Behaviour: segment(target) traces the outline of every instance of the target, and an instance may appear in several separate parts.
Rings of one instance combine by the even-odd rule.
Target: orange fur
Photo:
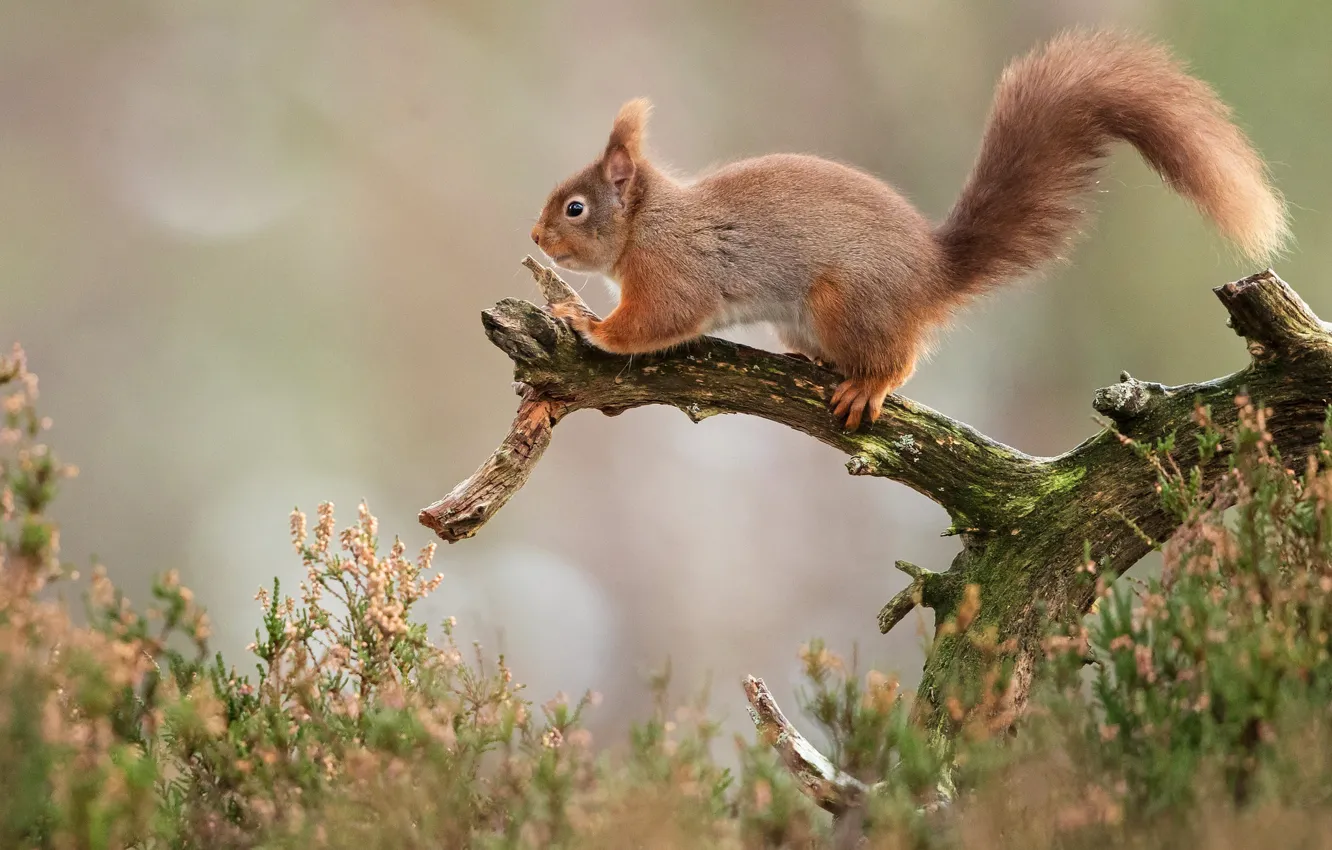
[[[698,293],[698,297],[685,299],[667,297],[671,293],[653,285],[661,272],[653,265],[651,255],[646,252],[635,252],[627,256],[618,271],[621,293],[619,304],[603,321],[589,320],[582,329],[590,342],[606,351],[621,354],[646,353],[666,349],[700,336],[713,307],[706,291]]]
[[[644,152],[649,103],[639,98],[621,107],[601,157],[552,191],[531,237],[564,268],[607,274],[621,286],[621,302],[604,321],[570,317],[589,342],[608,351],[628,354],[662,350],[731,324],[771,321],[790,350],[817,361],[830,361],[846,378],[833,395],[832,410],[852,430],[879,417],[885,397],[910,377],[931,333],[969,297],[1041,268],[1064,251],[1085,214],[1077,202],[1093,186],[1097,168],[1114,140],[1130,142],[1173,189],[1191,201],[1251,258],[1260,259],[1279,251],[1288,236],[1285,204],[1269,182],[1266,167],[1209,86],[1192,77],[1161,46],[1113,33],[1068,33],[1009,65],[999,82],[976,164],[953,210],[940,226],[931,223],[887,184],[860,170],[812,156],[773,155],[735,162],[684,185],[653,167]]]

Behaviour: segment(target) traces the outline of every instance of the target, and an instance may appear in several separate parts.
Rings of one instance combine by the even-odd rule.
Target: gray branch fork
[[[880,421],[853,434],[843,430],[826,406],[839,375],[806,361],[708,337],[670,353],[627,359],[598,351],[541,306],[508,298],[481,314],[488,338],[513,360],[521,401],[512,429],[492,456],[468,479],[419,514],[420,522],[449,543],[471,537],[521,488],[550,442],[553,428],[568,413],[591,408],[610,415],[651,403],[675,406],[696,422],[721,413],[749,414],[787,425],[845,453],[850,474],[884,477],[905,484],[946,508],[963,548],[946,571],[929,571],[898,561],[912,584],[879,612],[880,630],[886,632],[918,604],[933,608],[939,625],[955,618],[969,584],[978,587],[982,605],[970,629],[992,629],[1015,650],[1012,696],[1018,709],[1025,703],[1041,647],[1043,613],[1073,618],[1088,612],[1096,593],[1083,574],[1086,546],[1107,580],[1119,576],[1176,529],[1156,494],[1156,473],[1124,438],[1149,444],[1173,434],[1182,464],[1197,442],[1196,406],[1208,405],[1221,428],[1236,423],[1235,397],[1246,395],[1271,410],[1270,430],[1285,458],[1303,458],[1317,448],[1332,393],[1332,333],[1295,292],[1270,270],[1212,290],[1229,314],[1229,324],[1247,343],[1251,363],[1234,374],[1203,383],[1173,386],[1144,382],[1122,373],[1120,383],[1097,391],[1092,405],[1107,424],[1101,432],[1057,457],[1034,457],[992,440],[974,429],[904,397],[889,396]],[[954,630],[937,630],[913,710],[918,718],[941,736],[952,734],[943,702],[951,685],[978,679],[983,662],[978,650]],[[557,274],[528,257],[523,264],[532,272],[548,305],[587,306]],[[1212,475],[1225,467],[1220,455],[1203,472]]]

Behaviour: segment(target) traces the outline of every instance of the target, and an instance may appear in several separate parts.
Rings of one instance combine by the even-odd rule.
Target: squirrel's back
[[[1230,110],[1205,83],[1188,74],[1164,47],[1132,37],[1108,32],[1070,32],[1009,65],[998,84],[977,161],[957,203],[936,234],[945,255],[950,282],[958,295],[980,290],[1030,272],[1060,255],[1084,215],[1076,201],[1094,185],[1096,169],[1114,139],[1130,142],[1173,191],[1188,199],[1250,258],[1264,259],[1281,248],[1288,235],[1285,205],[1269,181],[1265,164],[1230,118]]]
[[[854,255],[883,242],[906,249],[929,249],[928,245],[912,246],[909,241],[921,238],[932,228],[928,220],[890,185],[857,168],[817,156],[801,154],[772,154],[730,163],[700,177],[688,189],[700,209],[711,211],[720,221],[738,227],[760,222],[765,233],[751,233],[749,237],[793,244],[805,256],[817,262],[825,255],[829,259]]]
[[[691,250],[706,252],[711,276],[731,301],[755,297],[795,302],[805,300],[811,282],[831,269],[840,269],[849,296],[870,301],[898,295],[899,309],[909,313],[909,296],[893,289],[917,291],[939,278],[942,254],[932,234],[933,224],[890,185],[859,169],[818,156],[799,154],[772,154],[729,163],[694,180],[670,206],[678,212],[681,200],[688,204],[687,226],[675,221],[665,230],[688,230]]]

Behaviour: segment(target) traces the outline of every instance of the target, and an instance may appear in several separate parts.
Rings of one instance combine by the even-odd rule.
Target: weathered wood
[[[422,510],[417,519],[449,543],[469,538],[523,486],[551,440],[553,427],[564,412],[564,406],[528,387],[520,390],[523,399],[509,434],[486,462],[470,477],[443,498]]]
[[[874,789],[839,769],[797,730],[785,716],[762,679],[748,675],[742,684],[749,702],[751,719],[763,740],[773,748],[802,791],[823,809],[838,817],[865,803],[867,797]]]

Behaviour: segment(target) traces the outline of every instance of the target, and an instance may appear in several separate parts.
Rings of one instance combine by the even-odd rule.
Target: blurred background
[[[657,102],[651,142],[658,159],[685,171],[764,151],[806,151],[849,161],[887,178],[934,217],[944,216],[972,163],[995,78],[1006,61],[1070,24],[1108,22],[1165,38],[1233,105],[1293,205],[1296,249],[1276,267],[1322,315],[1332,317],[1332,100],[1332,5],[1322,0],[1022,0],[920,0],[671,2],[466,0],[119,0],[0,0],[0,345],[22,340],[41,379],[58,449],[83,470],[60,504],[65,556],[79,565],[96,556],[139,602],[153,573],[176,567],[214,615],[217,646],[237,663],[259,620],[253,593],[277,574],[293,592],[304,573],[288,542],[287,512],[331,499],[347,525],[360,498],[414,549],[430,539],[415,514],[473,471],[506,432],[515,406],[509,360],[484,339],[478,313],[502,297],[539,297],[520,261],[533,248],[527,233],[549,189],[598,154],[618,104],[641,94]],[[886,638],[875,629],[877,609],[905,584],[894,558],[944,570],[957,549],[940,508],[894,482],[849,477],[837,452],[767,422],[724,416],[694,426],[676,410],[643,408],[613,419],[587,412],[566,419],[530,483],[478,537],[438,553],[447,581],[426,610],[433,623],[456,614],[463,636],[505,653],[535,699],[594,688],[606,696],[591,725],[613,735],[649,709],[645,675],[670,657],[678,691],[695,691],[711,676],[713,706],[732,729],[747,726],[738,679],[753,672],[789,700],[800,644],[813,636],[914,683],[927,620],[908,619]],[[1213,378],[1247,361],[1209,288],[1251,272],[1128,151],[1119,151],[1101,184],[1098,216],[1066,267],[990,298],[964,314],[905,393],[1031,454],[1057,454],[1096,432],[1089,400],[1120,373],[1173,383]],[[730,334],[761,347],[778,345],[766,329]],[[595,279],[584,292],[597,310],[611,305]]]

